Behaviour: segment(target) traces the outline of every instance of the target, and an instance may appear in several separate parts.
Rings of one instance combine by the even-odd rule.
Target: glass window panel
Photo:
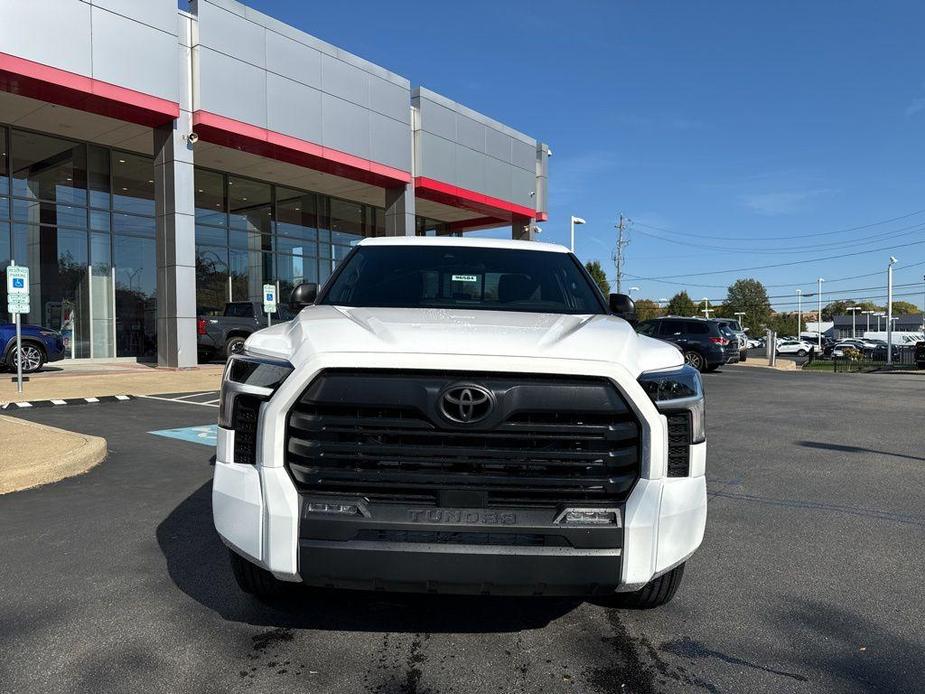
[[[249,288],[249,280],[250,270],[248,261],[249,255],[248,250],[229,249],[229,270],[231,293],[230,301],[246,301],[250,300]]]
[[[9,198],[5,197],[0,197],[0,220],[8,220],[10,217],[10,204]]]
[[[153,359],[157,354],[156,333],[156,266],[152,260],[156,255],[156,243],[154,239],[129,236],[112,236],[113,263],[115,267],[115,284],[116,348],[117,356],[136,357],[142,359]]]
[[[34,259],[38,260],[38,227],[24,224],[13,224],[12,231],[12,259],[16,260],[18,264],[32,265],[33,258],[30,258],[29,251],[30,247],[34,247]]]
[[[13,217],[15,221],[82,228],[87,228],[87,209],[83,207],[18,199],[13,199]]]
[[[316,237],[316,229],[318,225],[317,204],[317,198],[316,194],[277,187],[276,219],[278,233],[296,237],[311,239]]]
[[[365,208],[362,204],[331,198],[329,202],[330,216],[330,228],[341,241],[342,243],[363,238],[365,219]]]
[[[154,216],[155,212],[154,196],[154,168],[153,159],[145,156],[113,151],[111,155],[112,199],[112,209],[127,212]]]
[[[270,233],[272,220],[271,209],[271,188],[269,184],[243,179],[229,177],[227,190],[229,210],[229,225],[234,228],[263,233]]]
[[[10,223],[0,221],[0,268],[4,269],[10,264],[11,240]],[[6,318],[7,296],[7,284],[5,274],[3,278],[0,282],[0,310],[5,313],[0,313],[0,321]]]
[[[90,357],[90,284],[88,268],[88,239],[86,231],[40,227],[38,233],[39,263],[31,262],[31,281],[39,286],[40,302],[33,314],[40,313],[42,325],[61,331],[70,356],[76,358]],[[30,237],[30,245],[34,244],[36,234],[32,233]]]
[[[344,259],[349,252],[353,249],[349,246],[335,245],[331,247],[333,255],[333,259],[337,262]]]
[[[0,127],[0,195],[9,195],[9,163],[7,131],[6,128]]]
[[[82,205],[87,204],[86,177],[86,146],[66,140],[13,129],[10,143],[11,167],[13,182],[13,195],[21,197]]]
[[[259,246],[260,242],[256,235],[240,230],[230,229],[228,232],[228,240],[229,246],[245,250],[253,246],[255,248]]]
[[[197,225],[195,233],[196,241],[197,245],[220,246],[224,246],[228,244],[227,233],[225,229],[206,226]]]
[[[156,233],[156,220],[152,217],[146,217],[114,212],[112,215],[112,229],[114,232],[145,236],[150,238],[154,238]]]
[[[225,195],[224,174],[204,170],[195,168],[195,206],[197,223],[221,225],[227,224],[227,219],[225,213]]]
[[[222,312],[225,304],[229,299],[228,280],[229,276],[228,261],[228,249],[224,247],[196,246],[196,270],[197,314],[211,313],[215,311]]]
[[[373,227],[372,231],[374,236],[380,237],[385,235],[385,210],[380,208],[369,207],[370,213],[373,220]]]
[[[108,358],[114,356],[113,279],[111,261],[111,239],[108,234],[90,233],[90,260],[91,356],[95,358]]]
[[[110,213],[107,211],[91,209],[89,214],[90,218],[90,228],[94,230],[105,231],[110,231]]]
[[[276,251],[281,252],[306,256],[310,255],[315,257],[316,253],[316,244],[313,242],[309,242],[299,239],[280,236],[276,236]]]
[[[88,145],[87,157],[88,161],[88,174],[89,202],[90,206],[109,210],[110,206],[110,154],[108,149],[92,145]]]

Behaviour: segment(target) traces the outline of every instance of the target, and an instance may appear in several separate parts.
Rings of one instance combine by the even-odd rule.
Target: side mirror
[[[303,283],[296,286],[291,293],[289,303],[294,310],[298,311],[305,307],[313,304],[317,296],[319,286],[315,283]]]
[[[627,294],[609,294],[609,306],[610,312],[614,315],[622,318],[632,324],[636,324],[636,314],[635,305],[632,299]]]

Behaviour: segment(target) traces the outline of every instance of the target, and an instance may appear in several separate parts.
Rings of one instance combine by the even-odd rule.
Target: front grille
[[[689,475],[690,463],[691,421],[691,413],[683,410],[682,412],[668,413],[666,417],[668,421],[668,477],[683,477]]]
[[[568,502],[611,502],[625,499],[639,475],[640,437],[637,419],[616,390],[606,379],[421,372],[372,372],[335,370],[322,373],[308,388],[289,413],[286,446],[286,464],[297,485],[306,492],[360,495],[375,501],[400,501],[436,505],[450,497],[457,506],[552,505]],[[492,416],[475,425],[454,425],[440,416],[435,402],[445,387],[458,382],[477,383],[493,393],[497,404]]]

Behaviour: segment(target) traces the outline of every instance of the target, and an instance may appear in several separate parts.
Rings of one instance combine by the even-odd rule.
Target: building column
[[[386,189],[385,194],[385,236],[414,236],[416,232],[415,196],[413,183],[408,183],[407,185]]]
[[[197,365],[195,244],[195,212],[193,150],[186,137],[192,130],[192,119],[189,111],[181,110],[180,117],[171,123],[154,129],[156,220],[157,334],[158,367],[191,368]]]
[[[517,240],[526,240],[530,241],[535,240],[534,221],[531,217],[523,217],[515,215],[512,219],[512,239]]]

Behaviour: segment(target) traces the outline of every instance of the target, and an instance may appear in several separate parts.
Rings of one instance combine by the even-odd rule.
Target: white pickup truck
[[[670,600],[679,586],[686,561],[702,542],[706,517],[704,402],[700,377],[673,345],[635,333],[632,301],[622,295],[603,297],[576,257],[560,246],[531,242],[408,237],[366,239],[356,246],[322,289],[303,283],[292,292],[296,319],[254,333],[229,361],[224,374],[212,498],[215,527],[230,551],[232,569],[241,589],[259,596],[276,595],[289,583],[346,588],[450,593],[609,596],[621,604],[652,608]]]

